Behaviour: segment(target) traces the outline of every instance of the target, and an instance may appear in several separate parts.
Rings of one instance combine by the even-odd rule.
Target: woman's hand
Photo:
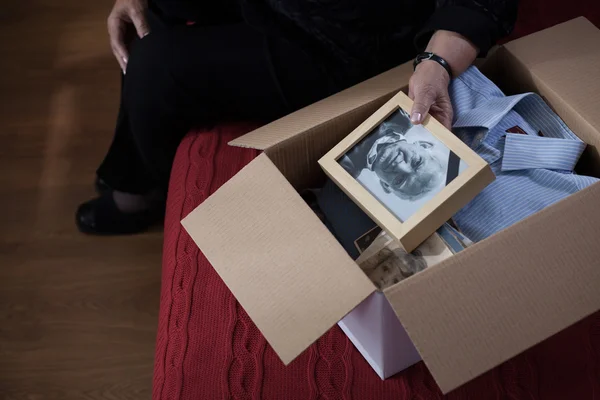
[[[446,70],[436,62],[431,60],[426,60],[419,64],[409,82],[409,97],[415,102],[411,111],[411,121],[415,124],[420,124],[424,119],[428,112],[447,128],[450,129],[453,121],[453,110],[448,91],[448,87],[451,78]],[[448,31],[437,31],[432,37],[425,51],[431,52],[446,60],[450,66],[454,77],[459,76],[470,66],[475,59],[479,51],[470,41],[460,34]]]
[[[139,37],[141,38],[147,35],[150,31],[145,16],[147,5],[147,0],[116,0],[112,10],[108,18],[108,30],[112,51],[125,74],[128,58],[128,53],[126,39],[126,33],[129,25],[133,24]]]
[[[420,124],[428,112],[430,114],[447,128],[450,129],[453,121],[453,110],[448,91],[448,86],[450,82],[450,77],[447,71],[435,61],[424,61],[418,65],[409,82],[409,96],[414,102],[411,113],[411,122],[414,124]]]

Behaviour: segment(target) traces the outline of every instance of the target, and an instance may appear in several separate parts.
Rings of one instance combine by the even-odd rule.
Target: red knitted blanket
[[[287,368],[283,365],[211,266],[181,226],[180,220],[257,155],[257,151],[226,146],[229,140],[249,130],[241,125],[188,135],[181,144],[173,168],[165,226],[162,284],[153,389],[153,400],[254,399],[290,400],[327,399],[438,399],[442,396],[424,364],[420,363],[386,381],[379,378],[337,326],[333,328]],[[478,378],[447,396],[453,399],[600,399],[600,312]]]

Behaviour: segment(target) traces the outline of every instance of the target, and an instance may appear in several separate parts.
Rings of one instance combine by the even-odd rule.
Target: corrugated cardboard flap
[[[345,252],[317,217],[267,157],[264,153],[258,157],[185,218],[182,224],[241,304],[284,363],[289,363],[331,327],[375,290],[374,286]]]
[[[412,63],[407,63],[372,78],[316,103],[306,107],[230,142],[231,146],[247,147],[261,150],[265,150],[290,138],[326,123],[330,123],[337,118],[341,118],[346,114],[362,107],[368,107],[373,101],[379,101],[384,97],[390,97],[407,84],[412,72]]]
[[[597,109],[600,102],[600,30],[585,18],[581,17],[511,42],[505,45],[505,49],[523,65],[522,74],[530,75],[534,86],[526,90],[537,90],[548,100],[569,126],[573,130],[587,143],[593,145],[600,145],[600,139],[596,133],[600,128],[600,114]],[[515,90],[524,90],[515,86]]]
[[[600,197],[600,182],[550,207],[435,266],[420,273],[385,292],[399,318],[443,392],[448,392],[574,323],[600,309],[600,213],[597,208]]]

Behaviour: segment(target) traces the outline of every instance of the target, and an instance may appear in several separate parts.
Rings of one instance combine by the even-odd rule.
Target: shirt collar
[[[528,93],[505,97],[497,87],[475,68],[471,68],[455,80],[450,88],[456,118],[453,127],[460,138],[490,163],[502,157],[502,171],[543,168],[558,170],[573,170],[586,146],[550,108],[538,94]],[[502,143],[494,144],[500,137],[494,134],[491,138],[489,134],[509,113],[513,110],[531,126],[532,131],[525,134],[519,134],[502,132],[503,139]],[[544,137],[537,136],[538,131],[544,132]]]

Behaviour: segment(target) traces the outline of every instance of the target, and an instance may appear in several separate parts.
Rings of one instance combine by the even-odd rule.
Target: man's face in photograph
[[[440,145],[430,141],[421,140],[418,130],[409,130],[397,141],[379,145],[377,149],[377,155],[372,167],[373,171],[377,174],[385,191],[404,199],[415,199],[437,187],[445,176],[439,150],[435,147]]]

